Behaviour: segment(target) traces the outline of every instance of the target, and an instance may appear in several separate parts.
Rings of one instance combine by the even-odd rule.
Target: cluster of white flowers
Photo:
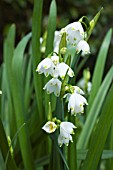
[[[76,128],[71,122],[61,122],[60,125],[60,133],[58,137],[58,143],[60,147],[64,144],[68,146],[69,142],[69,141],[73,142],[72,137],[71,135],[75,133],[74,132],[73,129]],[[48,133],[52,133],[55,132],[56,128],[57,130],[57,125],[53,122],[51,121],[49,121],[41,128]]]
[[[85,34],[84,30],[83,29],[82,24],[79,22],[74,22],[68,25],[64,28],[59,31],[55,31],[54,46],[54,51],[58,53],[59,49],[59,45],[61,38],[62,35],[65,31],[66,33],[66,37],[67,43],[74,47],[75,47],[76,51],[76,53],[80,53],[78,52],[82,51],[81,55],[84,56],[88,54],[90,54],[90,48],[88,43],[84,40]]]
[[[59,77],[63,80],[65,76],[67,71],[69,72],[67,74],[70,76],[68,77],[72,77],[74,76],[74,72],[72,70],[68,65],[63,62],[60,63],[59,60],[59,56],[55,55],[56,56],[51,56],[51,58],[46,58],[40,62],[36,70],[40,74],[44,73],[45,76],[51,75],[53,78],[48,82],[47,83],[44,87],[43,89],[44,89],[45,91],[46,89],[48,94],[53,93],[58,97],[60,94],[62,82],[57,78]]]
[[[48,94],[54,93],[58,98],[59,96],[65,98],[68,102],[68,112],[71,112],[71,115],[75,115],[78,113],[83,113],[84,111],[84,105],[88,104],[85,98],[83,97],[84,93],[78,86],[72,86],[67,84],[63,87],[62,86],[62,82],[64,81],[65,76],[73,77],[74,73],[72,69],[64,62],[60,58],[59,50],[59,46],[61,39],[62,33],[66,32],[66,42],[76,48],[76,52],[79,53],[81,50],[81,55],[83,56],[90,53],[90,49],[88,44],[84,39],[84,31],[82,26],[80,22],[75,22],[71,24],[70,24],[64,28],[60,31],[55,32],[54,47],[54,53],[41,61],[38,65],[36,71],[40,74],[44,73],[43,74],[47,77],[50,75],[52,77],[46,84],[43,89],[47,91]],[[55,119],[51,119],[41,128],[48,133],[54,133],[60,126],[60,132],[58,136],[58,142],[59,146],[62,146],[63,144],[68,145],[70,140],[72,143],[72,134],[74,134],[74,133],[73,129],[77,128],[71,122],[67,122],[63,121],[64,122],[53,120]],[[63,96],[60,95],[62,90],[65,87]],[[69,90],[68,93],[66,93],[66,87],[70,89]]]

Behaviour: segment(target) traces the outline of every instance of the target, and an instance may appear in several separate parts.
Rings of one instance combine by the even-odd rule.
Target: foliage
[[[59,98],[57,100],[53,94],[49,96],[44,92],[43,87],[49,78],[46,78],[37,74],[36,69],[37,65],[53,51],[54,33],[56,29],[56,14],[57,12],[55,0],[52,0],[50,8],[47,32],[46,38],[45,53],[41,52],[41,46],[40,41],[42,25],[42,18],[43,0],[35,0],[33,13],[32,32],[23,37],[15,48],[15,25],[11,25],[6,38],[4,41],[4,60],[0,68],[0,77],[1,81],[0,85],[2,92],[0,95],[0,149],[0,169],[4,169],[13,170],[17,169],[38,170],[51,169],[64,170],[68,169],[73,170],[96,170],[103,165],[105,169],[113,168],[112,160],[113,158],[113,144],[112,126],[113,115],[112,113],[113,107],[112,103],[113,99],[113,69],[112,65],[104,78],[105,65],[112,35],[112,29],[109,30],[104,39],[97,57],[97,61],[92,76],[92,88],[90,93],[87,92],[85,97],[87,98],[89,104],[85,110],[85,114],[67,118],[67,109],[65,105],[64,106]],[[58,133],[54,133],[49,136],[42,130],[42,127],[47,120],[50,119],[52,114],[59,119],[72,121],[78,127],[75,132],[74,143],[71,143],[69,147],[64,146],[60,148],[57,142]],[[86,57],[80,60],[81,53],[73,57],[75,57],[71,63],[69,54],[65,62],[73,68],[76,66],[75,71],[75,78],[78,76],[78,73],[82,68],[86,61]],[[100,16],[100,10],[96,16],[96,20],[92,20],[87,22],[82,19],[82,24],[86,24],[87,28],[87,37],[89,38]],[[68,79],[66,74],[61,87],[63,92],[65,82],[70,82],[75,86],[75,79]],[[60,44],[60,48],[59,52],[61,58],[64,53],[60,54],[63,46],[66,46],[65,39],[65,34],[63,34]],[[70,54],[74,54],[72,50]],[[85,77],[89,82],[89,78]]]

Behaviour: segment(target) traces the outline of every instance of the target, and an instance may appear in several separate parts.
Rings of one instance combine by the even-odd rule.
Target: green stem
[[[61,156],[62,153],[63,156],[65,160],[65,149],[63,145],[61,149],[60,147],[58,150],[58,147],[60,146],[57,146],[58,144],[57,145],[58,141],[57,143],[58,138],[58,134],[60,133],[56,132],[50,137],[55,140],[52,140],[52,147],[51,160],[50,165],[51,163],[50,167],[51,166],[50,170],[64,170],[66,169],[64,161]],[[57,98],[56,111],[55,109],[54,117],[57,117],[55,118],[62,120],[60,121],[64,121],[64,111],[63,100],[62,100],[59,98]],[[59,149],[60,149],[60,153],[59,150]]]
[[[68,152],[68,156],[69,154],[68,158],[68,162],[70,170],[77,170],[77,155],[76,142],[76,132],[73,136],[73,143],[72,144],[70,143],[71,144],[67,147],[69,147]],[[69,118],[70,123],[71,121],[76,127],[76,119],[71,116]],[[73,154],[73,159],[72,157]]]

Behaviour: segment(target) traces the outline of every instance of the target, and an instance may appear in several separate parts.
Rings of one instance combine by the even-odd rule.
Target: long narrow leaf
[[[108,51],[111,39],[112,33],[112,29],[110,29],[105,37],[99,52],[96,63],[93,75],[92,82],[92,89],[90,94],[89,99],[88,101],[89,105],[87,109],[88,112],[92,106],[92,104],[96,95],[101,84],[104,70],[105,63],[107,56]]]
[[[50,7],[49,15],[48,26],[47,31],[47,35],[46,48],[45,55],[47,58],[47,55],[53,51],[54,34],[56,29],[56,12],[57,14],[56,4],[55,0],[52,0]],[[46,103],[45,108],[45,112],[47,115],[48,111],[48,104],[50,101],[50,96],[45,93],[45,103]],[[48,78],[43,79],[45,80],[44,82],[46,85],[46,82],[50,79]]]
[[[25,109],[22,101],[23,99],[24,94],[23,90],[23,86],[22,77],[23,76],[22,72],[23,60],[23,56],[26,46],[28,42],[31,37],[31,34],[29,34],[23,38],[18,45],[15,50],[12,64],[13,76],[12,74],[13,80],[12,84],[13,90],[13,98],[15,113],[17,128],[19,129],[25,122]],[[19,134],[19,141],[22,155],[25,168],[28,170],[36,169],[34,167],[34,165],[33,158],[31,150],[30,142],[28,132],[27,125],[21,129],[21,130]]]
[[[12,90],[11,86],[12,82],[12,68],[11,66],[14,52],[15,38],[15,33],[16,31],[14,23],[9,29],[7,36],[4,43],[4,67],[5,71],[4,69],[6,76],[6,83],[4,89],[6,86],[6,92],[7,100],[8,106],[7,104],[8,109],[8,113],[5,114],[9,117],[8,118],[9,123],[10,131],[9,129],[10,133],[10,136],[13,137],[16,132],[16,126],[15,121],[14,110],[12,100]],[[3,79],[5,78],[4,76]],[[14,122],[13,124],[11,123]]]
[[[48,25],[47,34],[46,49],[45,55],[47,55],[53,51],[53,47],[54,33],[56,29],[56,4],[55,0],[52,0],[50,8],[49,18]]]
[[[36,98],[38,109],[38,110],[41,115],[39,115],[40,119],[44,118],[42,117],[43,111],[43,107],[42,90],[42,81],[41,76],[36,73],[36,68],[41,59],[40,45],[41,29],[42,12],[43,2],[43,0],[35,0],[34,3],[33,15],[32,24],[32,54],[33,64],[33,68],[34,84],[36,94]]]
[[[82,150],[77,150],[77,159],[80,160],[85,160],[88,152],[88,150],[84,150],[80,149]],[[103,150],[103,152],[101,158],[102,159],[108,159],[113,158],[113,150]]]
[[[98,122],[95,130],[92,137],[86,159],[85,160],[83,165],[82,170],[96,170],[101,156],[104,145],[106,141],[107,136],[112,122],[113,120],[113,83],[112,86],[108,94],[104,105]]]
[[[90,110],[84,126],[79,138],[77,145],[77,148],[79,149],[83,148],[81,149],[85,148],[84,149],[86,148],[91,134],[97,118],[101,108],[106,95],[112,81],[113,77],[113,66],[109,71],[102,84],[96,96],[94,101],[93,102],[92,106]]]

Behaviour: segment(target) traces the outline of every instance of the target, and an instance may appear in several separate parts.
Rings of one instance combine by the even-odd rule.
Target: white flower
[[[74,75],[74,72],[73,71],[68,65],[63,62],[58,65],[59,75],[63,80],[65,76],[68,69],[68,73],[67,74],[71,77],[75,76]]]
[[[75,92],[76,93],[71,94],[69,93],[64,96],[65,98],[66,96],[69,102],[68,103],[68,113],[71,109],[71,114],[74,115],[76,115],[78,113],[83,113],[84,111],[84,107],[83,107],[85,104],[88,105],[87,100],[81,95]]]
[[[74,92],[75,94],[75,92],[79,94],[84,95],[84,92],[77,86],[73,86]]]
[[[53,69],[55,66],[50,58],[45,58],[45,59],[41,61],[37,67],[36,71],[40,72],[38,73],[40,74],[44,73],[45,76],[47,77],[47,76],[52,74]]]
[[[57,125],[53,122],[49,121],[41,128],[48,133],[52,133],[55,132],[55,131],[57,127]]]
[[[72,138],[71,134],[75,134],[74,133],[73,129],[76,128],[71,122],[62,122],[60,125],[60,133],[58,137],[58,143],[60,146],[60,147],[64,144],[66,144],[68,147],[69,141],[73,142],[72,139]]]
[[[85,40],[81,40],[77,45],[76,50],[78,54],[81,50],[82,52],[82,54],[80,55],[84,56],[88,54],[90,54],[90,49],[89,45]]]
[[[60,134],[59,133],[58,139],[58,143],[60,147],[64,144],[68,146],[69,142],[69,141],[73,142],[72,139],[72,137],[69,133],[68,136],[69,137],[65,138]]]
[[[58,70],[57,66],[54,66],[51,71],[51,76],[54,78],[58,78],[59,74],[59,70]]]
[[[60,95],[61,86],[62,82],[58,79],[57,78],[53,78],[48,82],[47,83],[44,87],[43,89],[48,91],[46,92],[49,94],[54,92],[55,96],[59,97],[58,96]]]
[[[51,56],[52,63],[53,62],[56,66],[59,62],[59,56],[55,55]]]
[[[74,22],[68,25],[63,29],[62,28],[61,33],[66,32],[66,37],[67,41],[73,46],[76,46],[77,45],[79,41],[84,39],[84,31],[82,26],[80,22]]]
[[[82,34],[84,35],[84,31],[82,25],[79,21],[75,22],[74,22],[70,24],[69,24],[65,27],[67,31],[71,29],[77,31],[78,31]]]
[[[2,91],[0,91],[0,96],[2,93]]]

